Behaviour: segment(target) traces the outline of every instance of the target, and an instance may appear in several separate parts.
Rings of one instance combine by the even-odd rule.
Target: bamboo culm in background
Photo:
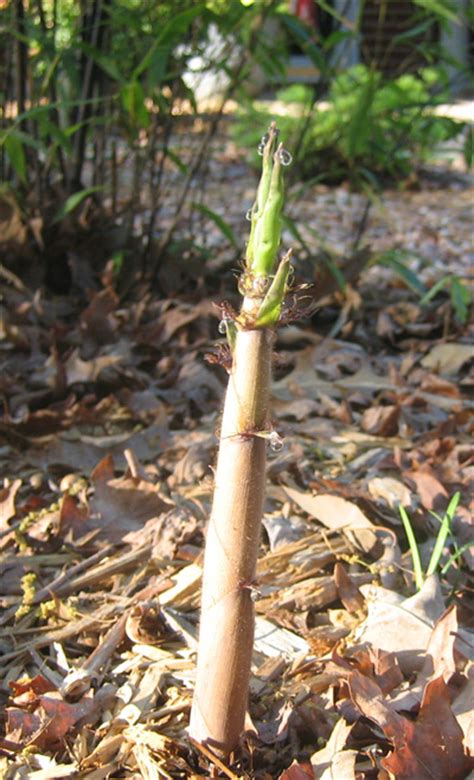
[[[279,435],[270,428],[270,390],[273,331],[280,318],[290,270],[290,252],[278,262],[277,258],[281,235],[281,212],[284,198],[282,167],[291,163],[291,157],[278,141],[278,132],[273,122],[258,148],[262,158],[262,173],[255,204],[249,213],[251,224],[244,271],[239,280],[239,291],[244,295],[240,315],[224,319],[232,357],[232,363],[225,400],[215,478],[214,496],[205,549],[197,672],[189,731],[192,738],[223,754],[229,754],[237,747],[243,731],[247,706],[254,633],[254,607],[252,596],[260,538],[266,478],[266,449],[269,441],[278,446]]]

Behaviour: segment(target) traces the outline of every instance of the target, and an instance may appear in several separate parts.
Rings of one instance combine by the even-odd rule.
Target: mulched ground
[[[268,452],[268,491],[256,590],[257,628],[248,725],[240,755],[224,761],[188,741],[186,730],[192,698],[202,544],[212,495],[212,472],[226,371],[211,361],[220,342],[218,301],[233,300],[238,255],[215,223],[198,212],[192,227],[197,242],[212,253],[207,265],[182,262],[164,297],[143,284],[123,297],[110,268],[92,291],[76,274],[72,293],[61,297],[30,287],[28,275],[2,270],[0,472],[5,479],[0,494],[0,648],[3,656],[0,687],[5,726],[0,742],[0,768],[5,778],[181,778],[199,776],[304,779],[467,778],[472,743],[472,562],[471,477],[472,340],[469,326],[458,321],[450,285],[454,275],[467,288],[472,282],[472,191],[468,175],[448,176],[438,169],[415,191],[387,191],[372,203],[360,245],[370,245],[370,265],[342,293],[321,270],[325,261],[352,272],[354,240],[367,200],[345,188],[313,187],[298,198],[290,191],[288,209],[306,245],[295,252],[295,280],[315,283],[315,313],[277,331],[272,424],[284,440],[284,448]],[[255,178],[232,143],[220,136],[205,174],[205,205],[224,218],[237,237],[246,234],[245,212],[252,202]],[[436,572],[417,589],[399,506],[410,515],[426,574],[442,519],[450,505],[453,515]],[[422,291],[447,276],[445,288],[424,305]],[[289,228],[284,235],[285,247],[294,241]]]

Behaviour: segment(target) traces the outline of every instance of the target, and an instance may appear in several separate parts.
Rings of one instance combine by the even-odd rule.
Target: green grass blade
[[[427,291],[425,286],[421,279],[409,268],[401,261],[405,253],[394,250],[388,250],[381,255],[379,259],[379,264],[392,268],[405,283],[409,287],[421,297],[426,295]]]
[[[453,565],[460,559],[464,552],[468,551],[472,546],[472,542],[468,542],[456,549],[456,550],[450,557],[441,570],[441,575],[444,576]]]
[[[450,276],[445,276],[437,281],[420,300],[420,305],[424,305],[431,301],[442,290],[449,285],[450,281]]]
[[[424,578],[418,546],[411,523],[411,521],[404,507],[399,505],[399,510],[407,538],[409,545],[413,563],[415,582],[417,589],[419,590],[423,587]]]
[[[463,324],[465,324],[468,318],[470,301],[471,298],[469,289],[457,276],[453,276],[452,279],[450,292],[452,305],[458,320]]]
[[[429,576],[435,572],[439,564],[446,540],[450,532],[451,524],[460,500],[460,492],[455,492],[441,521],[441,525],[439,529],[426,574],[426,576]]]

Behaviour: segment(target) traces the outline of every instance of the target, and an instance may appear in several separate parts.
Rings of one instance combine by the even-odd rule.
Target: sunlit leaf
[[[165,48],[183,40],[190,25],[195,18],[201,16],[205,9],[205,4],[197,3],[194,7],[174,15],[172,19],[166,24],[141,61],[133,71],[132,78],[136,79],[151,66],[154,60],[157,49],[160,48],[164,53],[170,50]]]

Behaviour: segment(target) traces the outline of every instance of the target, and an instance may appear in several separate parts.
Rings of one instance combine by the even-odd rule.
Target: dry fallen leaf
[[[376,406],[368,408],[362,415],[361,428],[370,434],[385,437],[397,436],[398,432],[398,425],[400,414],[400,407],[397,405],[389,405],[385,406]]]
[[[111,366],[116,366],[122,362],[122,357],[119,355],[102,355],[90,360],[82,360],[79,355],[79,350],[74,350],[65,363],[64,368],[66,372],[67,382],[69,386],[78,383],[87,383],[96,381],[101,371]]]
[[[116,690],[109,686],[103,686],[95,696],[90,692],[74,704],[64,701],[60,693],[40,675],[30,680],[25,679],[11,685],[14,692],[13,706],[6,708],[7,719],[6,738],[20,745],[34,745],[40,749],[55,751],[72,728],[80,724],[93,723],[100,714],[104,706],[110,704]]]
[[[368,491],[375,501],[380,500],[384,501],[390,508],[395,509],[400,505],[407,507],[411,506],[412,498],[411,491],[399,480],[389,477],[375,477],[367,482]],[[394,520],[398,519],[395,516]]]
[[[452,606],[444,612],[434,627],[426,650],[426,654],[423,666],[414,684],[394,698],[393,701],[398,711],[413,709],[419,705],[427,682],[435,677],[442,677],[447,684],[457,670],[454,651],[458,626],[456,605]]]
[[[401,684],[404,679],[395,654],[374,648],[369,645],[363,647],[350,649],[345,656],[340,655],[334,648],[330,660],[325,663],[324,669],[326,673],[333,675],[334,679],[347,680],[354,669],[368,677],[374,679],[384,694],[391,692]]]
[[[16,511],[15,504],[15,498],[19,488],[21,485],[21,479],[16,479],[8,486],[0,489],[0,530],[6,530],[8,527],[8,521],[15,516]]]
[[[459,370],[466,362],[474,357],[474,351],[472,345],[463,343],[447,343],[435,345],[421,361],[423,367],[438,373],[449,375],[456,374]]]
[[[347,610],[351,613],[357,613],[363,611],[365,604],[365,600],[350,574],[348,574],[342,563],[336,562],[334,569],[334,578],[339,598]]]
[[[110,287],[106,287],[93,295],[92,299],[86,309],[81,313],[80,322],[83,339],[87,339],[96,344],[105,344],[113,338],[119,326],[119,319],[114,313],[117,308],[120,300],[114,290]]]
[[[57,531],[59,536],[65,537],[69,532],[74,539],[81,538],[89,528],[86,524],[89,517],[89,509],[86,505],[81,505],[78,498],[66,493],[61,500]]]
[[[422,505],[429,510],[437,508],[437,503],[444,499],[448,499],[448,493],[446,489],[429,469],[425,467],[417,471],[409,471],[405,472],[404,476],[412,480],[415,484],[421,500]]]
[[[338,496],[323,494],[316,495],[303,492],[283,485],[285,491],[291,499],[307,513],[332,530],[344,530],[352,535],[357,540],[364,550],[369,551],[373,548],[377,540],[373,525],[356,504]]]
[[[411,721],[398,714],[393,707],[384,697],[377,683],[355,670],[349,678],[349,687],[352,700],[363,716],[375,722],[383,731],[395,750],[380,762],[397,780],[456,780],[462,780],[473,763],[463,749],[463,733],[454,716],[450,706],[449,690],[441,677],[434,679],[427,685],[417,720]]]
[[[327,743],[324,748],[318,751],[311,756],[311,761],[316,780],[355,780],[355,764],[357,756],[357,751],[346,748],[347,739],[353,727],[353,724],[348,724],[341,718],[336,724]]]
[[[474,664],[471,664],[467,671],[467,681],[460,693],[454,700],[452,705],[452,709],[456,717],[456,720],[463,730],[465,746],[472,756],[474,755],[474,720],[473,713],[474,691]]]
[[[314,780],[315,776],[312,767],[308,763],[302,764],[300,762],[294,761],[291,766],[287,769],[279,776],[279,780]]]
[[[128,477],[113,478],[113,462],[111,456],[102,460],[93,471],[91,476],[95,489],[95,493],[90,503],[91,516],[87,522],[88,526],[100,529],[102,535],[106,535],[109,542],[121,542],[127,533],[141,529],[147,521],[172,507],[161,498],[156,489],[151,483],[136,478]]]
[[[409,674],[422,668],[424,661],[424,654],[430,640],[434,624],[444,611],[444,603],[439,582],[435,574],[426,579],[421,590],[409,598],[405,598],[396,592],[373,585],[361,585],[361,590],[366,599],[369,615],[356,631],[356,642],[363,644],[368,644],[396,655],[404,673]]]

